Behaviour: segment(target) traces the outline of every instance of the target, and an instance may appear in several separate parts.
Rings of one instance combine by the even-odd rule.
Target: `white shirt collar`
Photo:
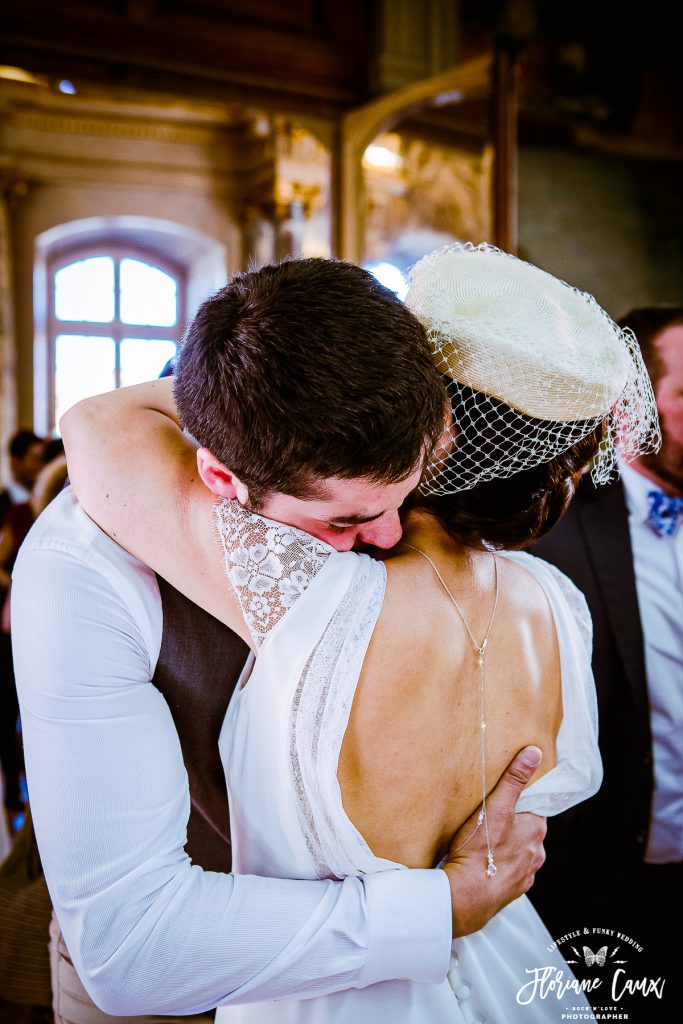
[[[656,484],[652,480],[640,473],[632,467],[620,461],[619,466],[621,478],[625,493],[628,512],[630,517],[640,522],[644,522],[648,519],[649,511],[648,493],[653,490],[658,489]]]
[[[629,465],[620,461],[619,468],[622,483],[624,487],[627,508],[630,518],[635,521],[645,523],[649,519],[650,509],[648,494],[654,491],[662,491],[662,489],[656,482],[645,476]]]

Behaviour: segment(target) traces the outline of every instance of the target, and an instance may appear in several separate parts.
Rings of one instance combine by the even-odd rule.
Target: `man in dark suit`
[[[555,938],[584,926],[614,929],[639,941],[645,949],[639,962],[663,977],[665,959],[676,960],[665,926],[667,905],[680,901],[683,853],[683,532],[683,404],[683,307],[648,307],[632,311],[620,322],[637,336],[653,385],[660,416],[663,441],[661,450],[622,468],[621,480],[597,488],[586,478],[563,520],[534,547],[534,553],[558,566],[585,593],[595,628],[593,666],[598,693],[601,749],[604,763],[604,784],[592,799],[549,821],[547,861],[530,896]],[[674,977],[669,969],[669,991]]]

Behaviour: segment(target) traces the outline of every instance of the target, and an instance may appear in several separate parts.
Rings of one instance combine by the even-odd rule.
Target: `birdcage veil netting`
[[[438,370],[442,373],[452,410],[452,423],[434,452],[421,486],[423,493],[446,494],[469,489],[480,482],[508,476],[549,461],[604,424],[602,441],[591,471],[596,484],[610,480],[618,457],[629,461],[660,446],[659,426],[653,390],[636,339],[630,331],[620,329],[590,294],[580,291],[544,271],[487,244],[457,243],[424,257],[413,267],[406,303],[426,327]]]

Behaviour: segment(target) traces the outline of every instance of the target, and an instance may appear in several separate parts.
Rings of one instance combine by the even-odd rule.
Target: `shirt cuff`
[[[437,869],[411,869],[407,870],[388,870],[363,876],[362,881],[365,889],[370,929],[370,939],[366,963],[362,973],[361,987],[383,981],[404,978],[417,982],[440,983],[446,977],[450,962],[452,939],[452,920],[451,889],[445,872]]]

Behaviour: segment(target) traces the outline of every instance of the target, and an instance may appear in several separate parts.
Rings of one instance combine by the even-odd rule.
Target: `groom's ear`
[[[248,492],[246,487],[208,448],[199,448],[197,452],[197,463],[199,475],[207,488],[219,497],[237,500],[242,504],[247,504]]]

